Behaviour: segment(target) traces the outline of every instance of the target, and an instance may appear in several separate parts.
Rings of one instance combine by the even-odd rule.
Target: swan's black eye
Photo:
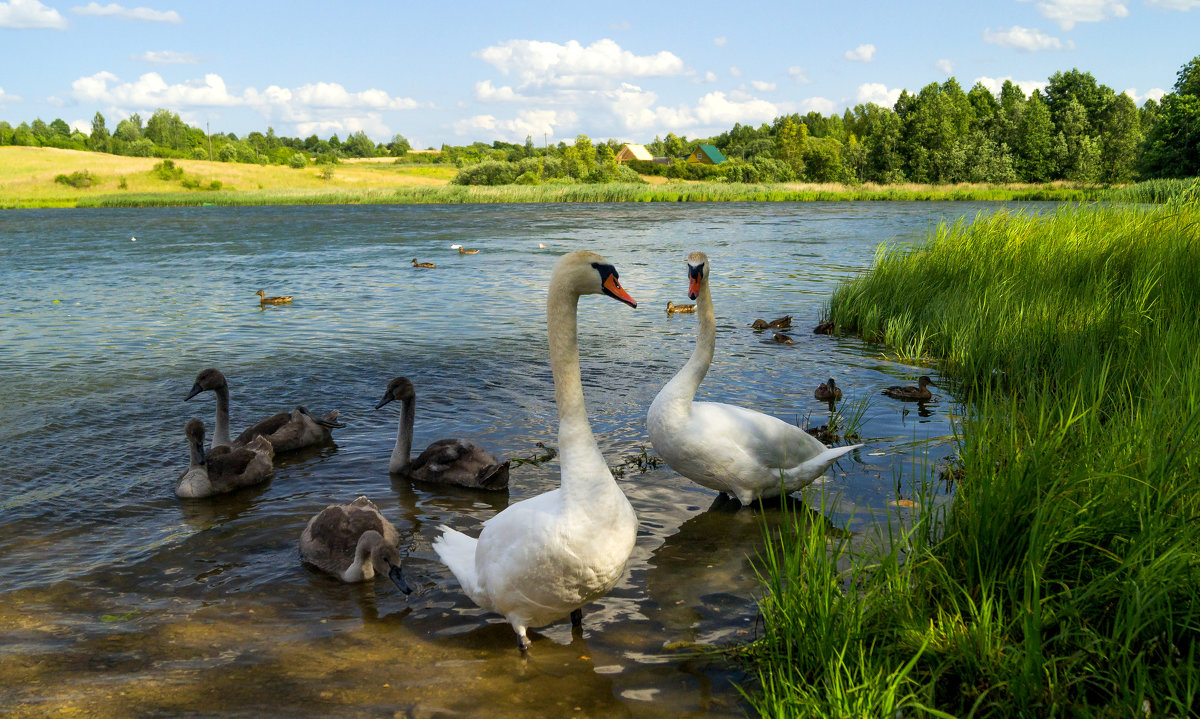
[[[604,264],[593,261],[592,266],[599,272],[602,284],[610,276],[614,279],[618,279],[619,275],[615,267],[609,264]]]
[[[689,277],[698,281],[702,277],[704,265],[695,266],[689,264],[688,269]]]

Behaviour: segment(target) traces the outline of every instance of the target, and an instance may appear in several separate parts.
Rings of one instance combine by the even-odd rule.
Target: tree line
[[[15,128],[0,120],[0,145],[38,145],[137,156],[283,164],[301,168],[309,162],[334,163],[340,158],[392,156],[400,162],[446,162],[460,168],[456,181],[463,184],[636,181],[638,172],[684,178],[742,182],[802,181],[852,183],[989,183],[1066,181],[1110,184],[1152,178],[1200,175],[1200,59],[1199,55],[1181,66],[1172,92],[1138,107],[1128,95],[1117,93],[1078,69],[1052,74],[1045,87],[1026,95],[1020,87],[1006,80],[997,96],[979,82],[966,92],[954,77],[912,93],[905,89],[891,108],[867,102],[828,117],[817,112],[785,115],[757,127],[738,125],[716,136],[691,140],[671,133],[646,144],[647,149],[668,162],[618,165],[614,157],[621,144],[612,139],[595,143],[584,134],[572,141],[537,147],[528,136],[524,144],[503,142],[443,145],[440,152],[416,155],[402,134],[377,144],[362,131],[353,133],[345,140],[277,136],[272,128],[240,138],[231,133],[210,134],[184,123],[177,114],[160,108],[145,122],[135,113],[109,130],[105,118],[97,111],[89,135],[72,129],[63,121],[22,123]],[[714,144],[730,161],[716,166],[685,164],[682,159],[700,144]]]

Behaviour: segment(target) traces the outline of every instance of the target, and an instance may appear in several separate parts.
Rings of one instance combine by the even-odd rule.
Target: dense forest
[[[1174,89],[1157,102],[1150,98],[1139,109],[1128,95],[1118,93],[1077,69],[1052,75],[1044,89],[1027,94],[1007,80],[997,96],[979,83],[966,92],[954,77],[912,93],[903,91],[891,109],[867,102],[828,117],[816,112],[787,115],[756,127],[739,125],[715,137],[691,139],[670,134],[643,144],[657,157],[668,158],[665,163],[635,162],[620,166],[614,158],[621,144],[614,139],[595,143],[585,135],[547,147],[498,141],[460,146],[443,145],[439,152],[415,153],[402,135],[378,144],[359,131],[344,139],[278,137],[272,128],[240,138],[231,133],[210,133],[182,122],[178,114],[160,108],[145,122],[137,113],[120,121],[110,130],[103,114],[95,113],[89,134],[72,130],[64,120],[23,122],[16,127],[0,120],[0,145],[43,146],[135,156],[306,166],[310,163],[336,163],[341,158],[393,156],[397,162],[450,163],[461,169],[455,181],[464,184],[639,181],[638,173],[727,182],[948,183],[1071,182],[1115,184],[1151,178],[1200,175],[1200,59],[1199,55],[1180,67]],[[684,163],[683,159],[699,144],[714,144],[729,160],[716,166]]]

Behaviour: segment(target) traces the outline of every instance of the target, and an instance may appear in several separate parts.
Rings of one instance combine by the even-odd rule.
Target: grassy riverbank
[[[767,716],[1187,716],[1200,709],[1200,394],[1200,205],[1194,203],[1150,209],[1065,209],[1042,219],[1006,213],[941,229],[920,249],[896,247],[882,253],[872,271],[838,288],[828,314],[841,328],[887,344],[902,355],[936,364],[946,382],[959,382],[974,404],[960,446],[963,469],[953,506],[945,510],[925,509],[888,556],[858,557],[850,577],[838,573],[823,535],[806,530],[777,537],[764,557],[764,637],[745,650],[762,682],[755,706]]]
[[[75,207],[125,207],[234,205],[461,203],[798,201],[947,201],[951,200],[1004,201],[1021,200],[1088,201],[1100,198],[1104,190],[1097,187],[1080,187],[1060,183],[1040,185],[845,185],[786,183],[761,185],[707,182],[630,183],[463,186],[449,184],[458,170],[452,166],[359,162],[301,168],[175,159],[174,165],[183,171],[182,177],[166,179],[153,173],[158,158],[136,158],[58,149],[0,146],[0,208]],[[54,178],[87,172],[87,185],[76,187]]]

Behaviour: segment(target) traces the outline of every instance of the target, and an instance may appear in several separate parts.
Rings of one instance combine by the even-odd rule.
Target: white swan
[[[688,258],[689,298],[697,301],[699,332],[695,349],[685,366],[666,384],[653,401],[647,415],[647,428],[653,447],[672,469],[700,485],[736,496],[744,506],[759,498],[767,498],[794,491],[808,485],[839,457],[862,445],[829,449],[801,429],[775,417],[752,410],[721,403],[692,401],[711,363],[715,348],[715,318],[709,286],[709,261],[704,253],[694,252]]]
[[[633,508],[615,481],[591,431],[582,388],[577,339],[577,307],[580,294],[604,294],[636,307],[636,302],[620,286],[616,269],[597,254],[578,250],[561,258],[552,273],[547,301],[547,319],[551,361],[559,419],[561,487],[512,505],[485,522],[478,540],[444,526],[432,547],[458,580],[466,594],[480,607],[504,615],[518,635],[518,643],[523,652],[530,644],[526,628],[541,626],[569,614],[576,626],[582,622],[582,606],[606,594],[620,580],[635,543],[637,522]]]
[[[379,575],[387,575],[403,593],[408,594],[412,591],[402,574],[399,550],[400,537],[395,528],[366,496],[360,496],[349,504],[328,506],[309,520],[300,538],[299,549],[302,560],[348,583],[368,581]]]
[[[339,411],[334,409],[321,418],[313,417],[302,405],[291,412],[281,412],[262,420],[248,428],[231,441],[229,434],[229,393],[226,377],[216,368],[208,368],[198,373],[191,390],[183,401],[187,401],[205,391],[213,391],[217,398],[215,424],[212,448],[223,446],[239,447],[248,445],[254,438],[261,435],[267,438],[276,453],[284,453],[331,441],[332,429],[346,426],[337,421]]]
[[[202,498],[233,491],[269,480],[274,476],[273,460],[274,449],[265,437],[257,437],[245,446],[234,449],[224,446],[215,448],[206,454],[203,447],[205,430],[202,421],[194,418],[186,422],[185,431],[189,445],[191,461],[189,467],[178,478],[175,490],[177,496],[183,498]]]

